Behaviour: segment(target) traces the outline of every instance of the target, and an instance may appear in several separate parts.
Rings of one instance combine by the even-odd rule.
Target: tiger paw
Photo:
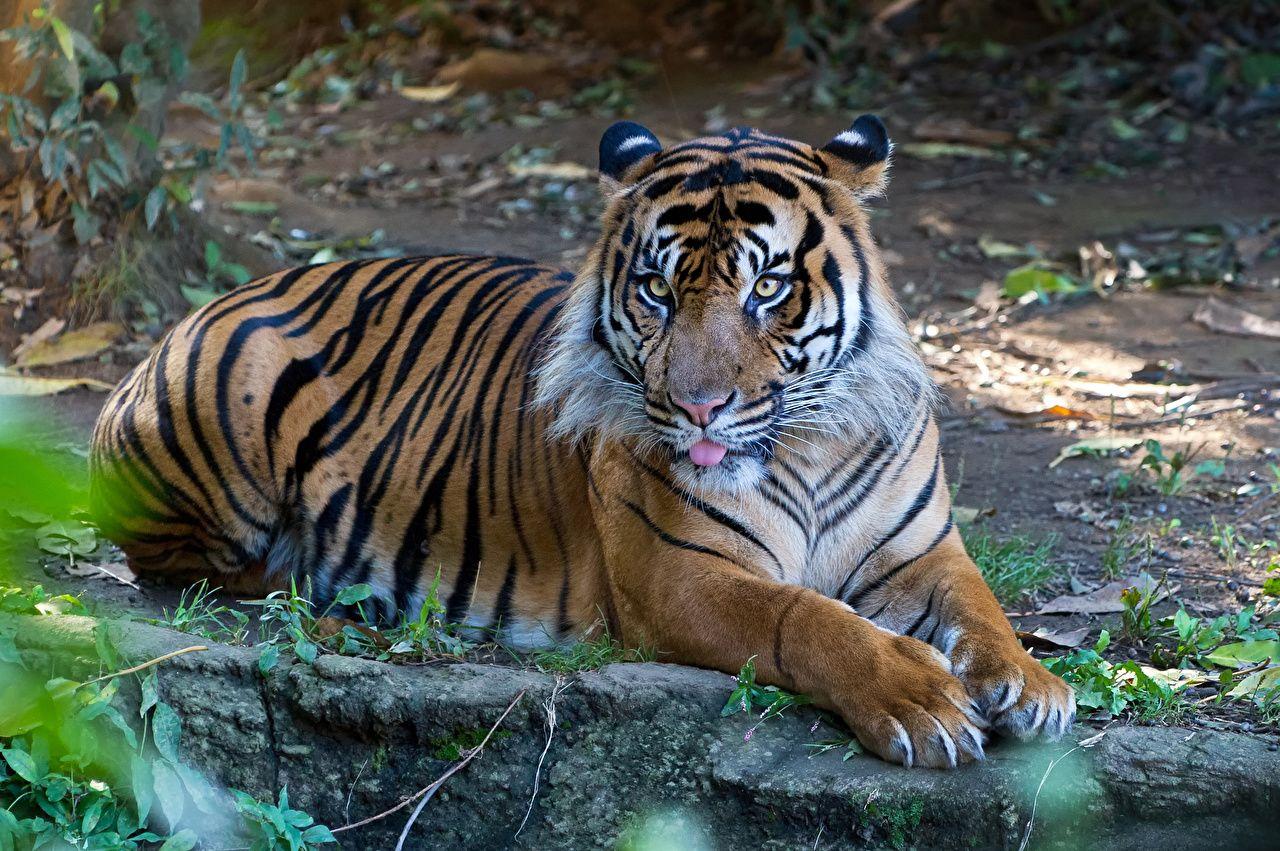
[[[950,673],[950,663],[932,648],[910,637],[893,637],[877,655],[877,675],[861,679],[857,686],[835,703],[863,746],[886,760],[908,766],[951,768],[984,758],[985,722],[970,699],[962,683]]]
[[[953,655],[954,669],[980,711],[996,731],[1025,739],[1041,733],[1056,740],[1069,730],[1075,718],[1074,693],[1070,686],[1048,671],[1020,647],[1004,652],[987,648],[967,648],[961,645]]]

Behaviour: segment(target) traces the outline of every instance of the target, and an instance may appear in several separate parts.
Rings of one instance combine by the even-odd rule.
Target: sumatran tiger
[[[648,646],[665,660],[734,672],[754,657],[759,680],[800,692],[841,715],[865,747],[891,762],[944,768],[982,758],[986,731],[1061,736],[1075,717],[1072,691],[1025,652],[954,528],[934,413],[937,395],[888,286],[862,201],[883,191],[891,146],[881,120],[864,115],[820,149],[744,128],[667,147],[638,123],[615,123],[601,139],[602,233],[576,276],[525,260],[458,255],[342,262],[290,270],[240,287],[202,307],[174,329],[111,395],[93,433],[94,501],[105,528],[141,573],[266,587],[288,577],[308,580],[319,602],[355,583],[370,583],[375,618],[415,614],[437,578],[449,619],[523,647],[567,642],[599,627],[627,646]]]

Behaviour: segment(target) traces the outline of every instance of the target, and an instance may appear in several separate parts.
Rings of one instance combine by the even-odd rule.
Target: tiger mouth
[[[767,455],[765,450],[755,445],[729,445],[704,437],[685,450],[672,448],[673,462],[687,461],[700,471],[709,471],[714,468],[731,465],[735,461],[754,460],[764,460]]]

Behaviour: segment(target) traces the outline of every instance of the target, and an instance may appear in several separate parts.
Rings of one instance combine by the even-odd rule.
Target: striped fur
[[[321,603],[355,582],[372,584],[374,615],[386,621],[415,612],[438,574],[449,617],[522,647],[569,641],[600,625],[629,645],[648,645],[670,660],[734,671],[752,655],[763,679],[804,691],[843,715],[868,748],[898,762],[948,766],[982,756],[983,727],[1060,733],[1072,718],[1070,691],[1025,654],[953,530],[933,411],[935,393],[891,295],[861,201],[882,187],[890,147],[878,120],[864,117],[822,149],[742,129],[664,149],[639,125],[621,125],[606,134],[601,156],[607,200],[601,236],[577,277],[522,260],[456,256],[349,262],[292,270],[249,284],[206,305],[173,330],[108,399],[93,438],[94,500],[102,524],[139,572],[251,588],[306,576]],[[694,463],[699,444],[724,450],[719,463]],[[714,412],[697,423],[689,405]]]

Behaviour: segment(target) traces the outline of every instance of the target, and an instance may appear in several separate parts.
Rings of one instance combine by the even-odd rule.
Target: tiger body
[[[1060,733],[1071,719],[1070,692],[1023,651],[953,528],[929,381],[893,303],[859,199],[878,190],[888,154],[882,127],[860,121],[821,151],[746,130],[663,149],[638,124],[616,124],[601,143],[607,205],[602,236],[577,277],[522,260],[460,256],[350,262],[292,270],[249,284],[210,303],[177,326],[109,398],[94,434],[95,500],[105,527],[139,571],[248,588],[305,576],[320,603],[356,582],[374,587],[365,612],[385,621],[414,614],[436,584],[448,618],[523,648],[572,641],[601,627],[626,645],[652,648],[664,659],[733,671],[754,655],[761,678],[804,692],[841,713],[871,750],[899,762],[949,766],[982,756],[983,728]]]

